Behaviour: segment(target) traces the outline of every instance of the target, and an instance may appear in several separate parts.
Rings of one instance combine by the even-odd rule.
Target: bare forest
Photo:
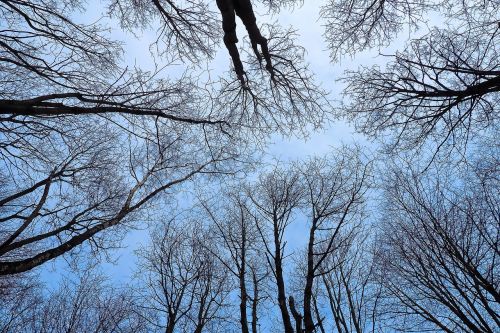
[[[128,333],[155,332],[220,333],[386,333],[399,332],[500,333],[500,0],[0,0],[0,333]]]

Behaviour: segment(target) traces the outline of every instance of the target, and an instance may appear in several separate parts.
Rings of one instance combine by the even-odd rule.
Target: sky
[[[426,33],[427,29],[410,34],[408,30],[402,32],[386,49],[372,49],[353,56],[346,56],[336,63],[331,63],[330,54],[323,36],[324,28],[319,12],[321,4],[328,0],[308,0],[301,6],[293,9],[285,8],[278,13],[270,13],[262,6],[256,6],[257,25],[276,22],[285,29],[291,26],[297,31],[297,44],[303,47],[306,51],[305,59],[316,80],[325,90],[330,92],[329,99],[333,107],[342,100],[343,84],[340,80],[345,70],[355,70],[361,66],[384,65],[388,58],[379,54],[393,54],[398,50],[402,50],[411,37]],[[272,135],[263,155],[263,162],[276,163],[307,159],[308,157],[325,155],[334,147],[355,143],[366,147],[365,152],[369,154],[378,148],[378,143],[355,132],[354,127],[341,119],[324,124],[324,128],[312,131],[307,137],[284,137],[278,134]],[[136,269],[137,258],[136,253],[141,247],[149,245],[148,227],[161,224],[164,220],[158,217],[149,223],[144,220],[134,223],[135,229],[129,229],[119,248],[100,252],[99,270],[109,278],[114,286],[128,289],[133,282],[134,275],[142,274]],[[123,61],[130,67],[136,66],[142,69],[153,69],[155,64],[151,59],[150,48],[156,37],[156,32],[152,30],[139,31],[134,34],[123,32],[116,21],[111,26],[111,39],[124,41]],[[88,242],[75,251],[44,264],[35,270],[47,284],[50,290],[58,288],[62,279],[66,277],[76,277],[70,263],[72,259],[77,259],[72,263],[82,269],[79,263],[96,262],[94,255],[87,256]],[[285,240],[287,244],[285,269],[289,272],[293,269],[293,259],[289,255],[303,250],[308,240],[306,227],[309,222],[304,213],[299,213],[294,216],[295,220],[287,229]],[[214,58],[207,63],[199,64],[202,70],[206,69],[215,76],[227,74],[232,66],[228,53],[221,40],[219,49]],[[77,17],[76,21],[93,22],[103,15],[102,0],[89,0],[88,8]],[[367,219],[366,223],[378,222],[381,215],[377,214],[377,194],[380,189],[375,189],[369,197],[368,207],[370,215]],[[181,187],[183,192],[178,194],[178,208],[188,208],[195,203],[193,194],[186,191],[196,187]],[[176,77],[193,64],[179,62],[164,71],[163,75]],[[162,214],[167,217],[178,212],[167,208],[169,202],[165,201],[156,204],[159,209],[151,209],[151,215]],[[213,193],[213,188],[204,177],[200,182],[208,184],[207,187],[199,186],[197,190],[218,200],[217,193]],[[437,16],[429,16],[429,26],[443,24]],[[242,23],[237,19],[240,42],[246,32]],[[124,229],[120,226],[103,232],[105,236]],[[157,58],[155,63],[161,66],[165,64],[166,59]],[[268,316],[264,325],[270,326],[272,321]],[[292,288],[292,284],[288,279],[287,284],[288,293]],[[215,7],[215,0],[201,0],[209,2]],[[239,42],[239,48],[243,48],[243,43]],[[386,160],[380,159],[382,164]],[[271,311],[270,317],[275,313]]]
[[[331,63],[326,45],[323,36],[323,23],[319,18],[319,4],[324,1],[306,1],[304,5],[291,10],[286,8],[275,14],[269,14],[263,6],[255,6],[258,25],[276,21],[284,28],[291,26],[297,30],[298,35],[297,42],[306,49],[306,61],[324,89],[330,92],[329,98],[334,105],[341,97],[342,85],[338,80],[345,69],[355,69],[360,65],[383,64],[384,60],[378,56],[378,49],[360,53],[354,58],[346,57],[336,64]],[[361,135],[356,133],[350,125],[342,121],[326,124],[324,129],[311,133],[306,139],[293,137],[287,138],[277,135],[273,136],[264,156],[264,161],[288,161],[302,159],[311,156],[324,154],[334,147],[355,142],[359,143],[374,149],[377,145]],[[146,243],[148,233],[146,229],[130,231],[123,242],[123,247],[110,252],[113,263],[104,262],[100,269],[113,280],[127,282],[134,275],[136,261],[134,251]],[[126,42],[124,60],[132,66],[136,64],[140,67],[153,69],[154,65],[149,54],[149,46],[155,39],[155,31],[144,31],[134,36],[121,30],[116,21],[116,26],[111,32],[112,37]],[[71,274],[71,270],[64,259],[59,258],[41,267],[42,277],[49,285],[56,286],[62,275]],[[208,66],[212,73],[223,73],[231,66],[230,59],[226,49],[222,47]],[[305,241],[300,222],[291,227],[287,235],[288,242],[296,246]],[[90,22],[95,20],[103,13],[96,0],[88,11],[80,17]],[[187,65],[181,63],[168,70],[167,74],[174,76],[183,72]],[[405,40],[404,35],[383,52],[392,52],[403,44]],[[246,32],[241,22],[237,21],[240,39]]]

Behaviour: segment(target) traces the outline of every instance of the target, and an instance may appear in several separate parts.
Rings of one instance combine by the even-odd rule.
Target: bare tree
[[[268,173],[262,174],[256,183],[249,185],[246,192],[254,207],[251,211],[258,216],[257,229],[264,243],[268,263],[274,276],[278,292],[277,299],[285,331],[290,332],[314,332],[320,324],[322,318],[315,318],[315,309],[317,299],[313,300],[315,281],[320,277],[331,272],[336,267],[329,265],[332,256],[350,244],[363,218],[364,196],[370,182],[370,163],[365,162],[357,149],[343,148],[323,158],[314,158],[302,163],[296,163],[282,169],[277,167]],[[284,271],[289,265],[284,264],[287,227],[299,216],[304,216],[311,222],[308,231],[308,240],[304,257],[300,257],[297,270],[304,270],[297,288],[303,300],[298,303],[292,294],[286,295],[287,280],[284,276]],[[296,323],[292,326],[292,319]]]
[[[42,1],[27,2],[13,1],[3,1],[0,5],[4,28],[0,34],[1,55],[0,66],[0,78],[2,85],[0,92],[0,103],[3,117],[1,122],[20,124],[24,121],[35,120],[40,117],[67,115],[104,114],[114,114],[149,115],[160,118],[183,121],[181,114],[193,96],[192,92],[197,88],[186,79],[174,81],[166,79],[156,79],[158,72],[149,73],[143,70],[129,70],[121,65],[120,57],[123,52],[119,42],[108,38],[106,32],[107,27],[96,24],[80,24],[71,19],[72,13],[79,10],[79,3],[46,3]],[[184,120],[197,122],[195,114]]]
[[[262,265],[262,251],[260,251],[258,258],[254,257],[252,261],[249,264],[249,268],[251,275],[251,280],[252,292],[250,297],[249,295],[249,300],[251,303],[251,332],[256,333],[260,332],[259,328],[260,326],[259,321],[262,315],[261,307],[264,301],[269,299],[268,283],[269,279],[269,269],[267,265]]]
[[[0,274],[5,275],[26,271],[71,250],[90,239],[94,250],[112,245],[126,230],[126,226],[139,211],[158,198],[167,190],[187,180],[200,173],[216,171],[210,167],[223,160],[200,151],[191,135],[182,135],[186,139],[191,138],[194,147],[179,142],[180,137],[171,135],[166,127],[158,133],[157,143],[131,139],[124,149],[121,139],[112,131],[108,131],[106,123],[88,128],[83,123],[73,122],[73,127],[66,123],[60,124],[65,135],[59,136],[52,132],[50,136],[41,138],[40,142],[30,141],[37,146],[12,147],[5,151],[8,158],[2,161],[1,170],[5,189],[0,200],[2,228],[0,234]],[[121,225],[121,231],[115,227],[115,238],[99,237],[100,231]],[[33,155],[24,155],[30,151]]]
[[[33,329],[29,330],[29,325],[25,326],[26,331],[35,332],[134,332],[144,332],[148,331],[144,321],[138,314],[134,300],[129,292],[112,287],[104,277],[90,270],[80,275],[77,281],[63,280],[59,287],[48,295],[39,310],[31,320]]]
[[[319,128],[323,126],[325,120],[331,116],[331,108],[327,99],[328,93],[315,82],[314,75],[309,69],[304,59],[305,49],[297,44],[296,40],[297,32],[292,28],[284,29],[274,24],[266,24],[260,29],[266,34],[269,52],[271,58],[273,62],[271,73],[262,70],[262,65],[248,49],[251,47],[245,47],[241,60],[246,68],[244,86],[235,75],[222,77],[214,93],[214,99],[219,102],[214,106],[218,114],[224,115],[228,122],[240,124],[244,128],[259,130],[266,133],[271,132],[280,132],[287,135],[291,133],[303,134],[307,125]]]
[[[13,332],[21,332],[29,327],[31,322],[36,316],[36,312],[43,302],[43,295],[41,291],[41,286],[37,278],[31,274],[21,274],[15,277],[8,277],[2,276],[0,279],[0,309],[0,332],[4,333]]]
[[[348,86],[345,92],[353,99],[351,103],[342,108],[343,112],[349,112],[350,118],[357,120],[358,128],[364,133],[373,135],[389,129],[396,133],[395,144],[407,149],[420,146],[428,139],[434,139],[438,145],[438,150],[445,144],[458,147],[465,145],[482,131],[498,121],[497,108],[500,86],[497,45],[499,40],[498,26],[490,26],[489,33],[478,34],[478,30],[468,30],[461,32],[446,30],[434,30],[423,38],[412,42],[407,50],[397,54],[385,69],[374,67],[355,72],[348,73],[346,79]]]
[[[243,77],[244,70],[236,44],[238,41],[236,33],[236,25],[235,16],[240,17],[248,33],[253,51],[259,62],[262,62],[262,56],[266,63],[266,69],[272,72],[272,63],[268,48],[267,39],[261,33],[256,23],[256,18],[250,0],[217,0],[217,5],[222,15],[222,22],[224,33],[224,42],[233,61],[235,71],[242,84],[246,84]],[[262,55],[258,48],[259,44],[261,47]]]
[[[131,69],[120,59],[124,51],[120,42],[110,38],[108,31],[111,23],[106,16],[96,23],[80,23],[75,13],[86,11],[81,2],[7,1],[0,2],[0,157],[0,180],[4,190],[0,196],[0,275],[11,274],[28,270],[66,253],[85,248],[81,244],[90,244],[93,250],[116,245],[118,238],[102,231],[113,227],[116,236],[123,235],[129,222],[135,221],[143,210],[155,200],[165,199],[166,193],[200,174],[231,173],[240,169],[254,139],[264,139],[276,130],[286,132],[303,130],[306,123],[319,126],[327,114],[321,89],[315,85],[302,57],[287,38],[288,34],[269,34],[269,49],[275,74],[269,89],[262,89],[262,84],[235,87],[223,79],[203,83],[191,78],[191,72],[167,77],[171,59],[148,72],[140,68]],[[109,16],[119,19],[122,29],[132,31],[159,26],[156,53],[195,62],[211,58],[220,35],[219,14],[203,1],[155,1],[143,3],[116,0],[105,3]],[[265,2],[274,9],[283,2]],[[263,72],[255,66],[256,75]],[[172,195],[165,202],[175,200]]]
[[[160,56],[168,58],[182,58],[197,63],[207,57],[213,56],[216,50],[215,46],[219,43],[218,15],[210,4],[201,0],[187,1],[173,1],[155,0],[148,2],[132,2],[121,0],[112,0],[107,2],[107,10],[110,16],[119,19],[122,28],[135,33],[137,28],[157,27],[156,38],[153,46]]]
[[[268,267],[259,256],[263,254],[260,249],[261,241],[257,232],[255,216],[250,211],[248,200],[234,189],[229,191],[223,196],[223,200],[203,200],[202,204],[210,222],[215,225],[213,242],[220,245],[220,249],[213,254],[227,269],[237,281],[239,300],[239,320],[242,333],[250,333],[248,310],[250,305],[252,330],[256,330],[258,318],[258,305],[261,299],[259,295],[262,280],[267,276],[261,272]],[[253,295],[249,294],[253,289]]]
[[[229,113],[195,105],[200,97],[204,105],[210,104],[211,96],[186,73],[181,77],[168,78],[161,69],[171,63],[158,65],[156,70],[149,72],[140,69],[130,70],[123,66],[119,56],[124,52],[119,42],[109,39],[106,33],[107,26],[95,24],[80,24],[72,21],[72,13],[81,9],[77,3],[47,4],[39,1],[33,2],[3,1],[1,6],[6,28],[0,33],[1,48],[0,69],[2,87],[0,91],[0,104],[3,116],[2,122],[13,122],[17,124],[25,118],[70,115],[100,114],[110,116],[118,114],[139,115],[190,124],[222,126],[226,132],[239,123],[229,124],[225,116]],[[108,14],[119,19],[123,29],[145,28],[159,23],[157,49],[161,56],[165,52],[197,62],[201,56],[209,57],[215,53],[220,33],[217,22],[219,15],[202,1],[190,1],[186,3],[174,1],[154,1],[140,4],[116,0],[108,4]],[[257,100],[277,104],[273,114],[281,113],[285,105],[293,105],[299,96],[310,94],[314,97],[324,94],[312,81],[300,54],[291,58],[292,52],[282,49],[283,54],[276,54],[269,50],[267,57],[275,57],[280,64],[273,67],[277,95],[283,95],[283,90],[290,92],[289,101],[285,98],[269,100],[270,94],[261,94]],[[286,37],[274,33],[269,39],[281,39],[281,44],[287,41]],[[260,29],[253,22],[252,31]],[[271,2],[270,7],[276,7],[278,2]],[[320,102],[308,101],[319,107]],[[235,117],[240,123],[245,117]],[[230,87],[222,87],[227,94]],[[317,109],[321,114],[327,110]],[[219,83],[212,89],[219,89]],[[305,109],[304,114],[312,115]]]
[[[410,42],[404,49],[388,56],[389,62],[384,66],[362,67],[358,70],[346,72],[343,80],[347,85],[344,91],[345,101],[337,110],[337,115],[352,120],[359,131],[372,136],[381,137],[388,132],[393,132],[390,142],[391,149],[420,147],[429,142],[433,142],[435,152],[456,147],[461,151],[480,133],[498,121],[499,72],[498,61],[498,15],[500,4],[496,1],[462,1],[448,0],[426,1],[372,1],[329,1],[321,10],[326,19],[326,36],[334,59],[378,46],[385,47],[407,26],[410,31],[426,27],[425,15],[435,14],[442,25],[434,26],[423,36],[410,36]]]
[[[228,275],[226,270],[207,248],[207,240],[202,239],[204,231],[193,223],[180,225],[176,225],[175,221],[171,221],[162,228],[158,228],[152,235],[151,245],[138,251],[141,258],[138,271],[139,285],[139,293],[145,308],[155,313],[159,314],[159,318],[150,315],[148,310],[149,320],[158,320],[152,323],[156,328],[166,332],[185,331],[202,332],[206,327],[220,325],[224,317],[224,309],[229,291]]]
[[[380,248],[377,253],[378,269],[380,281],[388,294],[384,300],[385,313],[389,317],[387,323],[406,330],[420,330],[450,332],[496,332],[500,327],[499,307],[500,303],[499,292],[500,278],[497,261],[499,255],[498,160],[487,168],[470,167],[461,171],[459,175],[442,165],[440,170],[423,175],[409,171],[402,171],[397,168],[391,172],[386,188],[386,207]]]
[[[300,177],[298,173],[277,167],[269,173],[260,175],[259,179],[257,182],[246,189],[246,193],[255,207],[256,214],[261,217],[257,225],[257,229],[262,239],[266,253],[266,259],[274,277],[277,288],[277,300],[285,332],[290,333],[294,332],[288,307],[287,302],[284,271],[285,267],[284,259],[285,255],[285,233],[293,218],[295,210],[300,206],[303,196],[303,190],[300,183]]]
[[[14,277],[1,277],[0,298],[2,302],[0,309],[0,332],[38,332],[42,333],[47,332],[144,332],[148,331],[145,321],[138,314],[139,308],[131,294],[124,289],[114,287],[101,275],[92,269],[82,273],[77,273],[74,279],[63,277],[57,289],[47,291],[34,275],[20,274]]]
[[[95,248],[106,246],[103,237],[98,237],[102,230],[119,225],[132,218],[133,213],[169,188],[191,178],[209,165],[218,153],[207,146],[205,162],[178,158],[183,154],[200,153],[206,144],[204,139],[192,140],[201,133],[212,135],[201,126],[212,122],[167,115],[172,109],[182,113],[190,109],[191,100],[196,100],[196,88],[184,78],[172,83],[164,79],[155,79],[153,74],[138,71],[130,74],[119,66],[118,60],[121,50],[118,43],[106,38],[104,28],[96,24],[76,24],[70,17],[77,8],[77,3],[59,3],[4,1],[0,4],[2,19],[0,68],[2,117],[0,124],[0,171],[3,190],[0,196],[1,217],[0,246],[0,275],[25,271],[63,254],[90,240]],[[180,145],[178,140],[184,140],[191,145]],[[160,172],[170,175],[160,180]],[[179,128],[180,123],[186,124],[186,128]]]
[[[499,19],[495,10],[498,5],[498,1],[490,1],[474,0],[465,2],[454,0],[420,0],[416,1],[398,0],[351,0],[347,1],[329,0],[320,9],[321,17],[325,22],[325,38],[328,44],[332,59],[336,61],[346,55],[354,55],[362,51],[376,47],[380,48],[388,45],[405,29],[413,32],[423,27],[431,21],[427,16],[432,13],[441,15],[450,20],[451,25],[474,27],[487,27],[490,23],[494,23]]]
[[[333,60],[337,60],[346,54],[353,55],[359,52],[373,47],[386,45],[394,39],[397,33],[407,26],[414,29],[423,23],[423,14],[436,6],[435,1],[417,0],[419,1],[396,0],[351,0],[345,1],[329,0],[321,7],[321,18],[326,21],[325,28],[325,36]]]
[[[351,246],[352,240],[359,231],[359,226],[363,223],[365,194],[370,184],[370,164],[362,160],[361,152],[357,149],[350,150],[345,147],[332,153],[328,157],[313,159],[305,163],[301,168],[301,172],[305,185],[305,211],[310,221],[309,233],[306,256],[305,282],[303,288],[303,312],[304,332],[311,333],[316,330],[317,324],[314,319],[313,302],[313,292],[315,279],[329,273],[336,268],[337,264],[329,265],[332,256],[338,256],[338,252],[343,252],[343,248]]]
[[[317,298],[325,299],[327,306],[325,311],[328,315],[323,316],[323,326],[330,324],[333,332],[375,332],[379,331],[380,322],[378,318],[381,295],[381,288],[374,276],[374,266],[372,252],[373,234],[361,227],[344,240],[344,245],[329,257],[327,266],[331,269],[322,276],[317,287]],[[317,307],[316,311],[321,310]]]

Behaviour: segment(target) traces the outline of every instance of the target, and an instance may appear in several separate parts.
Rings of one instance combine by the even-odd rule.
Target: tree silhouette
[[[228,281],[228,271],[213,254],[216,249],[215,244],[208,244],[209,238],[201,238],[208,233],[197,221],[185,221],[181,224],[177,221],[172,220],[157,228],[151,234],[151,243],[139,251],[140,260],[139,289],[139,296],[147,310],[146,314],[150,320],[159,316],[153,323],[154,327],[164,332],[190,331],[200,333],[212,326],[217,328],[224,319],[224,313],[230,288]]]
[[[80,23],[78,12],[86,9],[78,2],[15,1],[7,0],[0,2],[0,169],[0,275],[25,271],[79,248],[93,251],[116,245],[127,229],[154,202],[168,205],[175,200],[172,190],[202,175],[229,174],[239,171],[255,146],[253,142],[264,140],[273,132],[302,132],[306,123],[318,127],[328,114],[323,91],[315,84],[300,53],[292,59],[276,62],[275,84],[265,89],[261,83],[249,82],[248,89],[234,83],[231,73],[210,82],[199,82],[200,73],[189,70],[181,74],[170,75],[171,64],[179,59],[196,64],[210,60],[217,50],[220,14],[203,1],[167,1],[135,2],[117,0],[104,3],[106,16],[92,23]],[[132,32],[157,26],[157,37],[151,50],[153,61],[158,54],[164,63],[157,63],[149,70],[127,65],[122,58],[125,51],[121,42],[110,37],[111,19],[117,19],[122,30]],[[298,49],[276,49],[289,41],[286,34],[270,35],[274,49],[286,57]],[[101,232],[111,227],[117,231],[107,238]],[[261,69],[249,69],[262,76]]]
[[[0,277],[0,298],[2,305],[0,312],[0,329],[4,332],[17,332],[21,333],[40,332],[107,332],[149,332],[146,321],[138,315],[141,311],[139,305],[131,294],[122,289],[115,286],[105,279],[103,275],[91,269],[76,274],[76,278],[63,277],[58,287],[48,291],[35,276],[24,274],[17,275],[13,277]]]
[[[253,11],[252,5],[250,0],[217,0],[217,5],[222,15],[222,22],[224,33],[224,42],[233,61],[236,73],[243,85],[245,83],[243,77],[244,71],[243,67],[236,44],[238,41],[236,33],[236,27],[235,14],[241,19],[249,35],[251,45],[257,59],[261,62],[263,56],[266,63],[266,69],[272,72],[272,63],[268,48],[267,39],[263,37],[256,23],[256,18]],[[258,51],[258,45],[261,45],[262,54]]]
[[[337,115],[352,120],[358,130],[370,136],[384,138],[387,133],[392,134],[387,142],[392,150],[419,148],[430,142],[434,145],[434,152],[457,150],[462,151],[475,139],[498,122],[498,101],[500,89],[500,76],[498,58],[499,32],[499,5],[497,1],[456,1],[452,0],[434,1],[379,0],[341,1],[331,0],[321,10],[326,23],[326,35],[334,61],[347,54],[353,55],[365,50],[386,47],[405,29],[413,32],[419,29],[423,30],[437,20],[426,20],[426,15],[435,14],[443,24],[431,27],[423,36],[411,37],[404,49],[387,56],[388,62],[383,66],[362,67],[357,70],[347,70],[343,80],[346,85],[344,92],[345,102],[337,108]]]
[[[430,330],[446,332],[496,332],[500,327],[500,318],[498,314],[500,299],[499,289],[500,277],[497,262],[499,257],[498,212],[498,179],[494,176],[498,174],[497,161],[487,161],[479,168],[471,166],[461,171],[460,177],[443,165],[422,176],[409,168],[405,170],[395,167],[389,174],[386,190],[387,208],[382,226],[381,243],[375,257],[378,266],[377,273],[385,292],[382,312],[387,319],[387,324],[403,330]]]

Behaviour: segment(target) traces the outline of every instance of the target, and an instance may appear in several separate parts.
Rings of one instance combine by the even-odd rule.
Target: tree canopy
[[[498,332],[500,328],[500,185],[499,118],[500,92],[500,0],[325,0],[310,3],[298,0],[100,0],[0,0],[0,332],[253,332],[319,333],[408,332]],[[304,140],[310,135],[339,123],[357,134],[345,145],[339,132],[326,139],[335,147],[317,155],[311,141],[306,156],[289,160],[272,154],[268,146],[281,138]],[[121,248],[129,246],[127,274],[106,268]],[[315,50],[304,48],[299,22],[314,30]],[[317,10],[318,17],[286,17],[303,6]],[[328,74],[313,70],[315,62],[322,51],[330,63],[320,65]],[[52,269],[57,279],[47,282],[47,272]],[[333,67],[344,73],[332,78]]]

